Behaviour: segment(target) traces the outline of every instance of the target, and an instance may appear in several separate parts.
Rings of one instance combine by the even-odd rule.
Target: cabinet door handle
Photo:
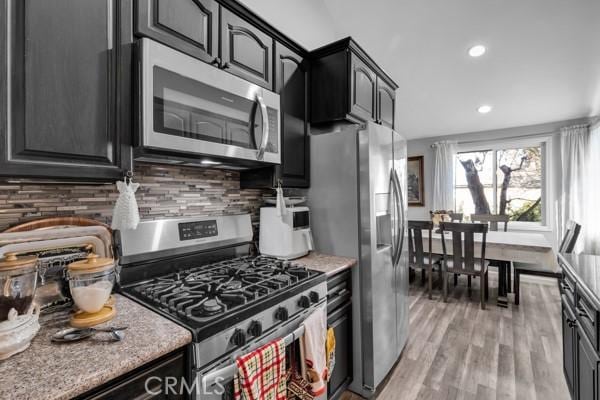
[[[570,319],[571,318],[566,318],[566,321],[569,327],[571,328],[576,327],[576,320]]]
[[[561,283],[561,287],[565,292],[567,291],[573,293],[573,290],[569,284],[565,281],[564,281],[562,282]]]
[[[576,308],[578,309],[576,309],[579,316],[586,318],[591,321],[594,322],[592,318],[589,313],[585,310],[579,307]]]

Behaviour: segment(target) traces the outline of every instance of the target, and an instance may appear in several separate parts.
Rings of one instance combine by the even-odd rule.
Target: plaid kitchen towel
[[[234,378],[234,396],[236,400],[285,400],[287,391],[286,382],[285,349],[285,344],[282,338],[271,342],[246,355],[237,358],[236,363],[238,368],[238,372]]]

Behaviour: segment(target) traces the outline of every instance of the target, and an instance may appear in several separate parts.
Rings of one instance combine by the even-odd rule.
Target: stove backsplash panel
[[[271,194],[271,191],[256,189],[240,189],[239,172],[142,163],[136,163],[134,181],[142,184],[136,193],[141,219],[155,219],[167,217],[219,215],[247,213],[252,213],[253,224],[257,224],[263,195]],[[112,212],[118,193],[115,184],[104,184],[92,185],[61,183],[28,183],[0,183],[0,230],[24,221],[53,216],[73,215],[91,218],[110,223]]]

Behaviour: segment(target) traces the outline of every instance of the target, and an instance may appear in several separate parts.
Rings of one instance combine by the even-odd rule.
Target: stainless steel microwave
[[[158,154],[175,155],[170,160],[178,160],[177,156],[182,156],[199,164],[230,164],[242,166],[250,166],[258,164],[279,164],[281,159],[280,132],[280,99],[279,95],[194,58],[144,37],[138,44],[140,71],[138,81],[140,88],[140,119],[141,129],[138,146],[145,150],[154,150]]]

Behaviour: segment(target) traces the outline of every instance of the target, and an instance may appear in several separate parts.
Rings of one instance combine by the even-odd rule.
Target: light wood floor
[[[486,310],[480,310],[478,284],[474,279],[474,288],[471,299],[467,298],[466,279],[459,282],[459,286],[451,290],[452,296],[447,304],[440,300],[440,289],[434,290],[433,300],[428,300],[418,278],[410,289],[410,325],[409,338],[401,359],[375,398],[379,400],[412,400],[463,399],[474,400],[503,399],[542,400],[566,400],[570,398],[562,370],[562,352],[560,298],[556,283],[541,284],[535,283],[521,283],[521,305],[517,307],[511,302],[507,310],[495,306],[497,284],[490,281],[490,298]],[[347,392],[342,396],[342,400],[359,400],[360,396]]]

